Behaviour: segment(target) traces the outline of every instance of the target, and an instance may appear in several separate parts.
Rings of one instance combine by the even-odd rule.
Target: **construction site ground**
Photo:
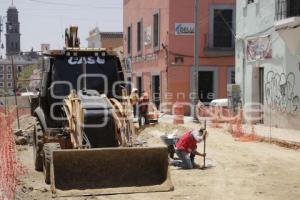
[[[209,134],[207,141],[207,156],[209,163],[215,166],[204,170],[195,169],[191,170],[184,170],[170,166],[172,181],[176,190],[170,192],[158,193],[125,194],[119,195],[81,197],[57,198],[55,199],[72,199],[76,200],[93,199],[97,200],[108,199],[116,200],[123,199],[130,199],[134,200],[139,199],[151,200],[156,199],[185,199],[194,200],[209,199],[213,200],[218,199],[230,200],[235,199],[259,199],[264,200],[299,199],[300,193],[300,151],[282,147],[264,142],[240,142],[233,138],[228,131],[228,128],[208,128]],[[27,172],[21,179],[21,183],[18,189],[16,199],[29,200],[37,200],[52,199],[50,187],[44,183],[43,174],[35,171],[33,165],[33,158],[32,146],[18,146],[18,155],[21,161],[26,168]],[[151,126],[142,130],[139,136],[139,140],[147,142],[148,146],[164,145],[161,141],[160,136],[166,132],[171,132],[177,128],[182,134],[186,130],[200,127],[196,124],[189,123],[181,127],[172,125],[168,120],[162,120],[159,125]],[[20,122],[23,124],[28,124],[32,123],[32,118],[26,117]],[[200,164],[204,161],[199,157],[195,160]],[[197,150],[202,151],[203,147],[201,143]]]

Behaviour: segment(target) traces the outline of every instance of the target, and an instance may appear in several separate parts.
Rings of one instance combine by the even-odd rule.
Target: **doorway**
[[[264,68],[259,68],[259,103],[261,103],[261,105],[264,105]]]
[[[152,93],[153,103],[157,106],[155,107],[159,108],[161,102],[160,97],[160,76],[158,75],[154,75],[156,76],[152,76]]]
[[[142,89],[143,91],[142,84],[142,77],[140,76],[138,76],[136,80],[137,84],[138,94],[140,97],[142,94]]]
[[[259,102],[261,106],[259,106],[263,109],[264,105],[264,68],[259,68]],[[260,119],[260,123],[264,123],[263,118],[263,114],[264,116],[263,110],[260,113],[261,116],[260,117],[261,121]]]
[[[201,71],[199,72],[198,73],[198,96],[200,101],[205,104],[209,104],[214,98],[215,95],[214,90],[214,72],[212,71]]]

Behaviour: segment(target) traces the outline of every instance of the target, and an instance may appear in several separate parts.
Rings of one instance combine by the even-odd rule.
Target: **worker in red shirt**
[[[180,167],[186,169],[199,168],[199,164],[198,166],[194,161],[194,159],[196,155],[204,157],[207,155],[204,153],[199,153],[197,150],[197,143],[199,143],[205,139],[206,139],[207,135],[207,131],[203,129],[199,129],[201,130],[194,130],[187,132],[180,138],[176,144],[176,153],[180,160],[175,160],[171,161],[171,165],[178,167]]]

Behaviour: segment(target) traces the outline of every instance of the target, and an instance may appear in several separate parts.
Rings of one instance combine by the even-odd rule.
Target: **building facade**
[[[93,29],[89,32],[89,35],[87,39],[86,39],[88,42],[88,47],[91,48],[101,48],[102,45],[101,44],[100,30],[97,27]]]
[[[97,28],[95,28],[90,31],[89,36],[87,39],[89,48],[99,48],[114,49],[123,46],[123,33],[121,32],[99,32],[101,31]]]
[[[246,1],[237,1],[237,31],[236,54],[236,81],[241,86],[242,92],[242,101],[245,106],[248,107],[260,107],[261,113],[259,121],[267,125],[278,127],[300,129],[300,52],[300,1],[294,0],[280,0]]]
[[[139,0],[124,0],[124,42],[125,62],[128,69],[131,70],[131,75],[127,80],[131,80],[140,91],[147,91],[150,95],[153,102],[158,106],[162,105],[161,110],[177,102],[191,103],[195,93],[195,88],[198,88],[199,99],[203,102],[209,102],[214,99],[219,98],[225,98],[227,94],[226,88],[228,83],[234,83],[235,60],[234,56],[235,40],[234,36],[235,30],[235,0],[200,1],[200,28],[199,43],[200,47],[199,58],[199,66],[194,67],[194,34],[195,30],[194,19],[194,0],[157,0],[153,1]]]
[[[26,67],[39,64],[37,59],[35,59],[27,60],[20,56],[14,56],[13,61],[12,60],[10,56],[10,59],[0,59],[0,95],[4,95],[4,94],[8,95],[12,95],[14,90],[14,83],[16,87],[16,89],[21,88],[22,88],[22,82],[17,82],[17,78],[18,76]]]

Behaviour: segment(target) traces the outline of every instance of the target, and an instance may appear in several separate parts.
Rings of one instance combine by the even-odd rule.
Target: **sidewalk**
[[[251,133],[252,131],[253,126],[257,137],[258,137],[259,141],[273,143],[278,145],[281,146],[293,149],[300,149],[300,130],[290,129],[285,129],[265,126],[265,125],[250,125],[246,124],[242,126],[246,133]],[[184,119],[185,123],[182,126],[189,128],[198,128],[202,126],[204,125],[202,124],[197,124],[193,122],[193,118],[191,117],[186,117],[185,115]],[[159,120],[168,123],[173,123],[173,116],[171,115],[165,115]],[[221,124],[221,126],[225,128],[226,124]],[[208,129],[210,126],[210,122],[207,123]]]
[[[300,130],[291,129],[287,129],[272,127],[271,128],[268,126],[260,124],[261,125],[254,125],[255,131],[255,132],[259,138],[263,141],[274,143],[278,144],[278,145],[290,148],[296,149],[300,149]],[[249,125],[244,125],[244,128],[248,133],[250,129],[251,131],[251,126]]]

